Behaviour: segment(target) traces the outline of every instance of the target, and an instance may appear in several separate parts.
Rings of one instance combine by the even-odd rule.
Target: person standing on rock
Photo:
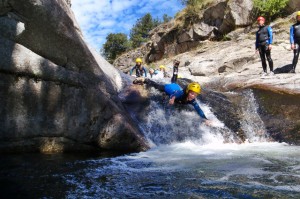
[[[292,70],[291,68],[290,73],[295,73],[295,69],[298,61],[299,55],[300,37],[300,12],[299,10],[296,14],[296,18],[297,22],[291,26],[290,31],[290,38],[291,48],[294,52],[294,56],[292,64]]]
[[[259,53],[261,59],[263,70],[263,74],[261,75],[266,76],[267,74],[267,67],[266,58],[267,60],[269,65],[270,71],[270,75],[274,75],[273,68],[273,61],[271,57],[272,42],[273,40],[272,29],[270,26],[266,26],[265,23],[265,18],[260,16],[257,20],[259,27],[258,31],[256,33],[256,42],[255,44],[256,48],[256,52],[260,52]]]
[[[134,70],[136,71],[136,77],[147,77],[147,72],[145,68],[145,67],[142,66],[142,60],[141,58],[137,58],[136,61],[136,65],[130,70],[130,74],[131,76]]]

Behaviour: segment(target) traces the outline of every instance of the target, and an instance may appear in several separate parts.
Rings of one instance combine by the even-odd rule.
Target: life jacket
[[[264,45],[265,45],[267,40],[269,39],[268,26],[263,26],[262,28],[261,26],[257,32],[258,36],[258,40],[259,44]]]
[[[300,23],[297,23],[293,25],[294,31],[294,39],[296,43],[299,43],[300,41]]]

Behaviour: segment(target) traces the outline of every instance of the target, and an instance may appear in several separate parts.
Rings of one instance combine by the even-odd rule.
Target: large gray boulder
[[[122,87],[122,77],[119,72],[93,51],[88,48],[83,39],[79,27],[69,6],[65,0],[50,1],[46,0],[21,1],[0,1],[0,74],[1,78],[0,83],[0,152],[31,151],[54,152],[103,149],[107,150],[136,151],[146,150],[149,146],[143,136],[123,107],[117,93]]]

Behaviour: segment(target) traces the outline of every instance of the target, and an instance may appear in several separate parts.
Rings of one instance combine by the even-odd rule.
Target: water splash
[[[242,93],[242,99],[240,103],[240,105],[242,113],[241,121],[240,121],[242,128],[244,131],[247,139],[245,140],[248,142],[264,142],[269,140],[269,139],[266,132],[265,126],[258,113],[258,106],[257,104],[253,93],[251,89]]]

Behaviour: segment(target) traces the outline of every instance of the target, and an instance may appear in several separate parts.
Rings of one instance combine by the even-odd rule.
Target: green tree
[[[107,60],[111,63],[117,58],[117,56],[125,52],[129,49],[129,43],[127,37],[127,35],[123,33],[117,33],[115,34],[111,33],[106,37],[106,41],[103,45],[103,50],[102,48],[103,53]]]
[[[254,7],[257,11],[259,16],[260,15],[263,16],[269,21],[270,21],[282,15],[283,11],[284,8],[286,7],[289,0],[254,0]]]
[[[136,23],[133,27],[130,32],[130,40],[132,44],[132,47],[135,48],[139,47],[142,44],[140,43],[146,42],[149,38],[149,31],[156,27],[160,24],[160,21],[157,19],[153,19],[150,13],[145,14],[142,18],[138,19]]]

